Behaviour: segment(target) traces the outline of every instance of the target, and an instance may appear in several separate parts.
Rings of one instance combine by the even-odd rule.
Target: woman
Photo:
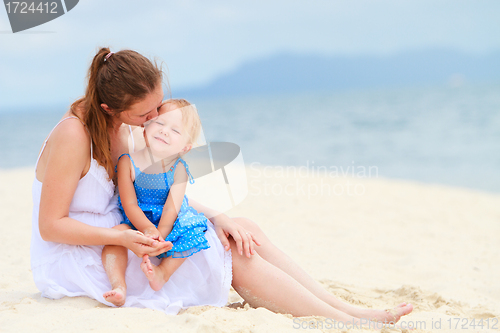
[[[231,219],[222,213],[218,215],[196,202],[191,202],[193,207],[207,216],[216,216],[210,219],[213,224],[206,233],[213,252],[208,257],[203,257],[206,250],[190,257],[172,277],[162,290],[155,292],[151,290],[139,267],[143,255],[155,256],[171,248],[171,244],[148,238],[136,231],[111,229],[121,221],[113,198],[114,186],[112,181],[118,156],[129,151],[127,144],[130,134],[130,125],[138,126],[157,116],[157,109],[163,99],[161,70],[140,54],[129,50],[113,53],[107,48],[101,48],[92,61],[85,96],[73,104],[70,110],[49,135],[40,152],[33,189],[34,206],[31,257],[34,279],[43,296],[54,298],[86,295],[109,305],[102,294],[110,289],[101,261],[103,245],[117,245],[126,247],[138,256],[129,256],[129,263],[117,263],[111,258],[105,258],[105,265],[118,265],[127,272],[128,296],[125,305],[153,308],[176,314],[181,307],[206,304],[220,306],[226,303],[230,283],[239,294],[252,306],[263,306],[272,311],[300,316],[319,315],[342,321],[358,322],[360,317],[380,321],[395,321],[412,311],[412,305],[401,304],[391,311],[359,309],[338,300],[327,292],[286,255],[271,243],[258,226],[247,219]]]

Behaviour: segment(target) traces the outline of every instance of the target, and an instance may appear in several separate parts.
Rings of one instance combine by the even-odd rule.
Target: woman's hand
[[[243,248],[245,253],[248,258],[255,253],[254,246],[255,244],[260,246],[260,244],[253,234],[240,225],[236,223],[230,218],[226,214],[221,214],[211,219],[211,221],[214,223],[215,231],[226,251],[230,250],[230,246],[228,236],[231,235],[237,245],[238,253],[243,256]]]
[[[122,246],[126,247],[136,254],[137,256],[142,258],[145,254],[151,256],[156,256],[167,251],[171,249],[173,245],[171,242],[166,242],[162,239],[150,237],[145,235],[139,231],[130,229],[122,231],[121,241],[122,239]]]

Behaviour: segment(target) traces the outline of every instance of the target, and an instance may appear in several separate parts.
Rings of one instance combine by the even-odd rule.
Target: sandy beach
[[[257,222],[274,243],[293,258],[330,292],[349,303],[365,308],[390,308],[404,301],[414,304],[414,312],[403,318],[404,323],[418,327],[413,332],[492,332],[500,330],[500,270],[498,266],[500,255],[500,195],[466,189],[379,178],[348,178],[317,174],[301,175],[275,167],[268,167],[266,173],[262,167],[247,169],[249,194],[241,204],[227,213],[231,216],[245,216]],[[133,332],[137,331],[210,332],[285,332],[310,331],[319,326],[322,331],[342,332],[342,327],[330,327],[332,322],[320,317],[296,318],[241,304],[242,299],[232,290],[229,300],[230,306],[222,308],[198,307],[188,309],[173,317],[158,311],[132,308],[110,308],[86,297],[68,298],[53,300],[42,298],[32,279],[29,255],[32,201],[31,196],[33,169],[0,170],[0,219],[2,264],[0,268],[0,331],[5,332]],[[353,329],[348,332],[370,331]]]

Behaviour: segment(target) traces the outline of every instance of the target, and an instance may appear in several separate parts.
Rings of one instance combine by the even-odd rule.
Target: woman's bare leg
[[[363,318],[378,321],[398,321],[401,316],[408,314],[414,309],[411,304],[402,303],[390,311],[358,308],[339,300],[327,291],[288,256],[271,242],[260,228],[251,220],[244,218],[232,218],[235,222],[241,225],[252,233],[259,241],[262,245],[255,247],[256,251],[262,258],[281,270],[294,279],[319,299],[338,310],[351,316],[358,318]],[[233,259],[239,256],[233,254]]]
[[[338,321],[359,323],[359,318],[356,318],[334,308],[318,298],[293,278],[280,269],[265,260],[258,253],[249,258],[237,254],[237,248],[234,240],[230,237],[230,242],[233,253],[233,280],[232,284],[234,288],[243,298],[247,302],[254,307],[264,307],[274,312],[291,314],[294,316],[310,316],[314,315],[327,317]]]
[[[125,303],[127,287],[125,280],[125,276],[128,260],[128,251],[126,247],[112,245],[108,245],[103,248],[102,255],[102,261],[109,280],[113,289],[103,294],[103,297],[109,302],[117,306],[121,306]],[[121,224],[114,227],[116,229],[122,230],[131,229],[127,224]]]

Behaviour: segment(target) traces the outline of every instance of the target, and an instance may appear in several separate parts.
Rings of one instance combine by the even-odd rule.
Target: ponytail
[[[162,81],[162,70],[145,57],[132,50],[123,50],[112,54],[109,48],[101,48],[94,57],[90,66],[88,74],[88,81],[85,96],[71,104],[71,110],[74,114],[77,107],[83,111],[83,120],[91,136],[94,158],[106,169],[111,180],[114,175],[114,167],[111,155],[111,148],[109,131],[113,123],[113,117],[126,110],[133,104],[142,99],[155,90]],[[105,111],[100,104],[106,104],[111,111]]]

